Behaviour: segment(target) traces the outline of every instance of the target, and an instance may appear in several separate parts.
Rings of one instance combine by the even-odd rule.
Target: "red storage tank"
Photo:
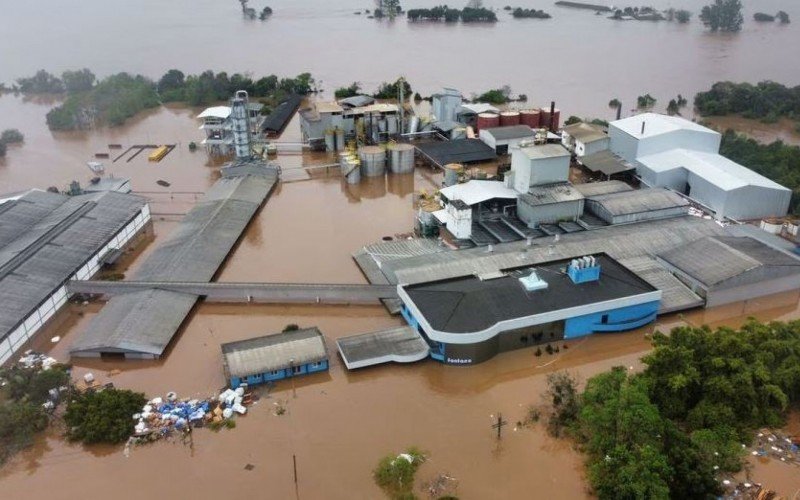
[[[477,118],[476,129],[479,130],[496,127],[500,125],[500,119],[499,115],[492,113],[480,113]]]
[[[560,125],[560,110],[556,108],[554,111],[552,118],[552,125],[551,122],[551,114],[549,109],[542,108],[541,113],[540,126],[544,128],[548,128],[554,132],[559,129]]]
[[[520,111],[520,123],[528,126],[535,129],[540,127],[540,118],[541,114],[539,110],[532,109],[530,110],[526,110]]]
[[[500,126],[511,126],[520,124],[520,113],[516,111],[505,111],[500,114],[499,120]]]

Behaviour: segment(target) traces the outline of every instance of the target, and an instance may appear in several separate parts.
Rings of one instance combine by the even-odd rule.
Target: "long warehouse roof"
[[[115,192],[101,192],[71,197],[55,193],[33,190],[10,199],[0,200],[0,339],[4,338],[92,257],[96,254],[144,208],[147,203],[142,197]]]
[[[221,265],[255,213],[271,191],[277,180],[277,171],[270,167],[236,166],[227,171],[185,217],[171,236],[149,256],[131,278],[144,281],[210,281]],[[197,296],[161,290],[150,290],[113,297],[71,347],[71,353],[78,356],[102,353],[118,353],[154,357],[161,355],[196,302]]]

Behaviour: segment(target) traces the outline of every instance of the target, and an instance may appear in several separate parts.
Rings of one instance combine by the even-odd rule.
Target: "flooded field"
[[[194,73],[207,70],[292,76],[309,70],[329,93],[356,80],[371,92],[381,83],[403,74],[422,95],[429,95],[445,86],[457,86],[467,95],[506,85],[540,105],[556,99],[564,117],[574,115],[612,118],[607,102],[616,96],[627,110],[633,107],[637,96],[649,93],[657,98],[660,110],[679,93],[689,98],[719,80],[750,81],[769,79],[789,85],[798,84],[800,66],[794,63],[800,36],[796,20],[800,18],[800,8],[794,0],[764,0],[744,2],[744,31],[733,35],[707,33],[696,17],[707,0],[652,0],[646,4],[659,8],[684,8],[694,12],[691,24],[610,21],[590,11],[557,7],[551,2],[521,2],[520,7],[544,9],[554,17],[550,20],[514,19],[505,11],[499,11],[497,24],[475,25],[373,20],[353,12],[374,8],[373,0],[344,0],[336,3],[319,0],[271,0],[274,15],[266,22],[244,20],[236,0],[142,0],[137,2],[85,0],[77,4],[54,0],[33,3],[15,2],[5,6],[0,22],[0,82],[9,82],[43,68],[56,72],[86,67],[103,76],[123,70],[157,78],[171,67]],[[785,26],[751,21],[755,10],[773,13],[784,9],[795,22]],[[402,0],[404,9],[430,7],[440,4],[439,0]],[[483,5],[500,10],[507,2],[486,0]],[[249,6],[260,9],[265,3],[250,2]],[[467,2],[455,2],[449,5],[460,8]]]
[[[798,132],[799,122],[788,119],[783,119],[776,123],[772,124],[765,124],[758,120],[747,119],[740,116],[724,116],[722,117],[712,117],[704,118],[712,128],[720,132],[724,132],[729,129],[731,129],[748,136],[762,143],[770,143],[776,140],[780,140],[787,144],[794,145],[800,145],[800,130]]]

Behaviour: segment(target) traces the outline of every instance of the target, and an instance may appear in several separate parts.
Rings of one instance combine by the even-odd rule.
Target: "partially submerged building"
[[[653,187],[665,187],[683,193],[714,212],[716,218],[755,219],[771,216],[782,216],[787,213],[791,196],[790,190],[745,167],[718,154],[722,137],[719,133],[683,118],[652,113],[645,113],[612,122],[609,127],[610,145],[611,151],[634,165],[643,183]]]
[[[34,190],[8,197],[0,198],[0,364],[4,363],[41,329],[67,301],[70,295],[65,285],[71,280],[88,280],[107,263],[111,263],[150,222],[150,211],[145,199],[138,196],[111,191],[106,191],[70,197],[60,194]]]
[[[317,327],[294,330],[227,343],[221,345],[225,378],[233,389],[245,383],[250,386],[313,373],[327,371],[329,367],[328,354],[323,336]]]
[[[227,156],[234,153],[234,144],[233,121],[231,116],[232,106],[214,106],[205,109],[196,117],[203,121],[199,128],[204,131],[206,136],[201,143],[211,155]],[[249,132],[254,135],[259,134],[266,118],[261,114],[264,105],[257,102],[250,102],[246,93],[244,93],[246,113],[248,118]]]
[[[163,243],[144,260],[139,268],[130,276],[131,280],[153,282],[208,282],[212,279],[250,221],[276,184],[278,176],[277,170],[258,161],[239,160],[231,166],[223,169],[222,176],[198,202]],[[155,359],[162,355],[199,298],[195,295],[154,288],[113,296],[70,347],[70,355],[78,357],[122,356],[126,358]]]
[[[300,110],[300,123],[303,142],[309,142],[314,147],[322,147],[325,143],[326,134],[334,134],[340,129],[346,138],[361,135],[377,142],[399,132],[399,108],[396,104],[376,103],[358,107],[343,106],[339,103],[334,101],[328,102],[321,101],[313,103],[309,108]]]
[[[485,361],[500,352],[567,339],[573,339],[597,332],[616,332],[637,328],[654,321],[659,307],[662,292],[605,254],[597,254],[575,259],[556,260],[537,265],[508,268],[488,274],[471,275],[398,286],[398,293],[402,301],[401,313],[410,325],[418,330],[431,345],[431,357],[447,364],[465,365]]]

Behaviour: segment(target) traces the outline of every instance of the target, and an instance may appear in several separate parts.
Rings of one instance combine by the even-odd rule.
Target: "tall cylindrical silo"
[[[397,143],[389,145],[390,159],[390,169],[392,173],[397,173],[399,174],[411,172],[414,168],[414,161],[415,149],[413,145],[404,143]]]
[[[386,161],[386,154],[385,150],[378,146],[365,146],[359,149],[359,154],[361,161],[361,168],[363,176],[371,177],[383,175],[385,173]]]

